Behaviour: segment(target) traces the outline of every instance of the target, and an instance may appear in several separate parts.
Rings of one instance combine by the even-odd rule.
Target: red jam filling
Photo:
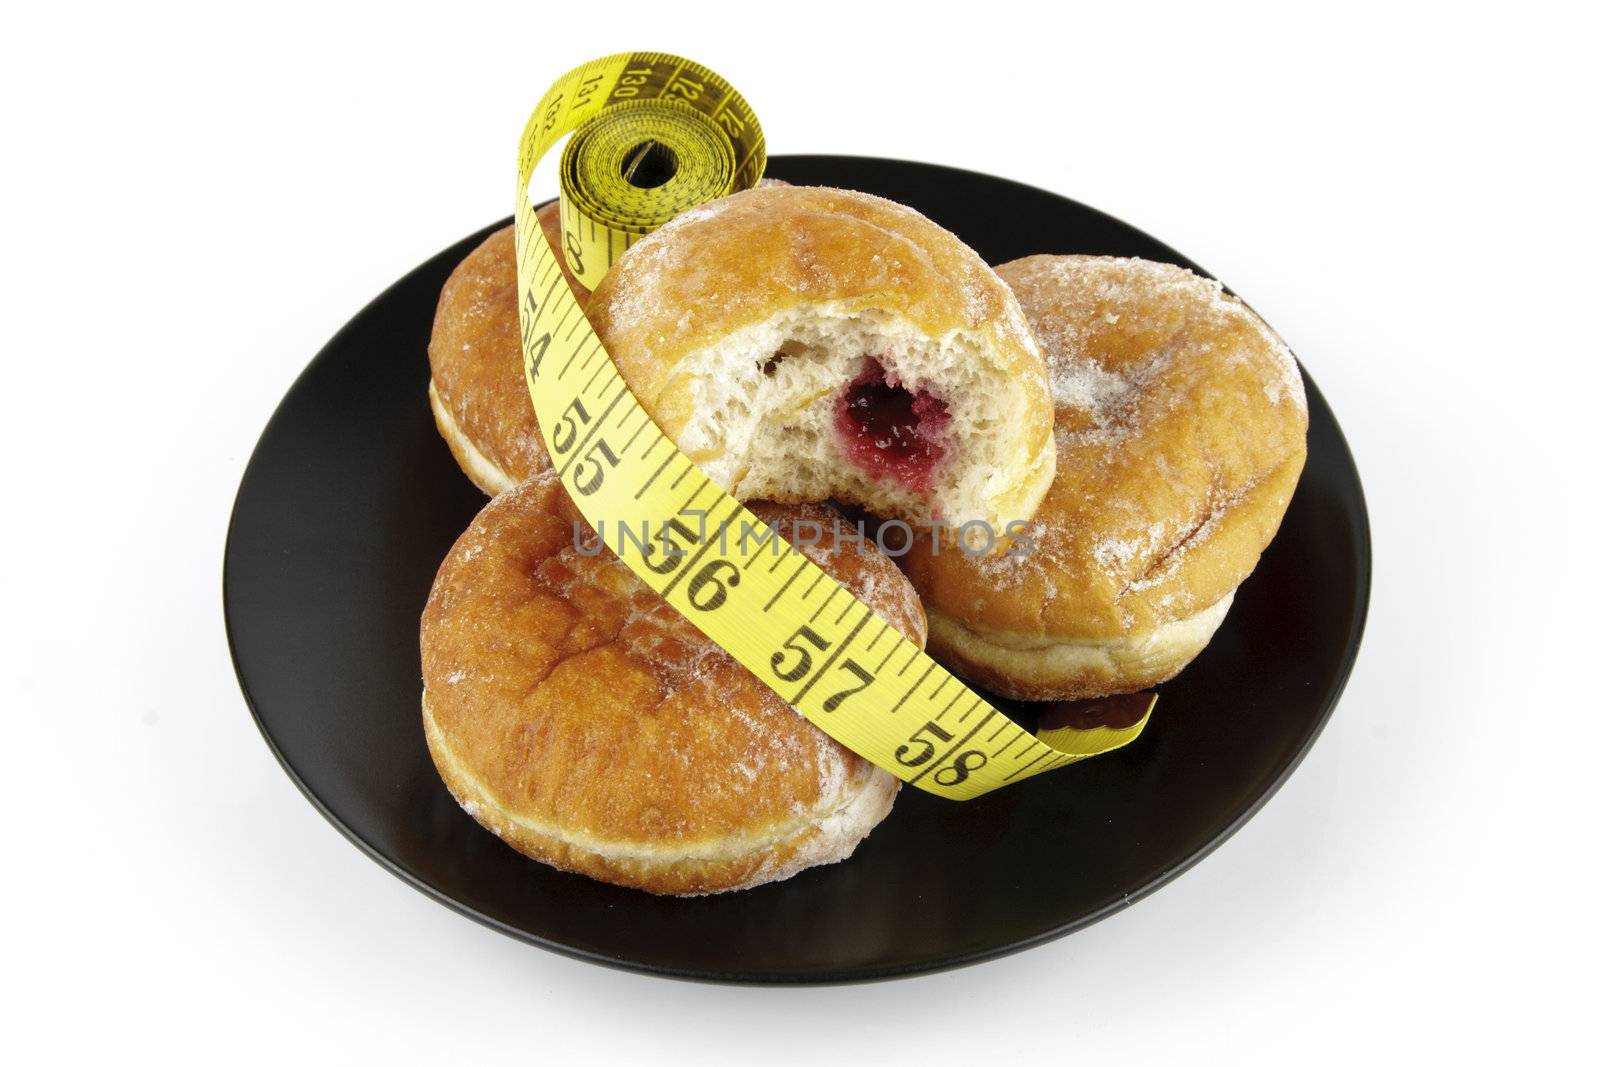
[[[923,389],[913,393],[889,378],[880,362],[870,357],[862,373],[841,392],[835,404],[835,422],[848,458],[876,480],[892,479],[913,492],[926,495],[931,491],[933,473],[948,451],[944,442],[949,421],[946,404]]]

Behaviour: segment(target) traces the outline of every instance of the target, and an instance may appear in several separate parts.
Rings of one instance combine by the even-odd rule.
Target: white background
[[[1593,651],[1596,220],[1594,27],[1536,2],[1473,14],[1469,5],[1037,5],[975,4],[880,15],[871,4],[806,2],[691,14],[688,4],[610,4],[592,32],[550,4],[263,5],[248,15],[152,4],[11,9],[0,43],[5,403],[4,641],[6,1042],[57,1057],[559,1062],[625,1056],[650,1062],[979,1062],[1023,1055],[1083,1062],[1326,1062],[1526,1052],[1533,1063],[1592,1055],[1596,742]],[[836,989],[731,988],[658,980],[571,961],[494,934],[426,899],[356,852],[301,798],[259,739],[234,682],[220,614],[221,549],[232,496],[257,434],[303,363],[367,300],[428,255],[509,211],[514,143],[526,113],[551,79],[584,58],[631,47],[680,51],[716,67],[751,98],[775,151],[894,155],[990,171],[1080,198],[1159,236],[1227,280],[1290,340],[1331,401],[1356,452],[1372,511],[1377,576],[1363,654],[1332,725],[1293,779],[1245,830],[1170,888],[1083,933],[997,962],[914,980]],[[963,1025],[967,1009],[1003,1026]]]

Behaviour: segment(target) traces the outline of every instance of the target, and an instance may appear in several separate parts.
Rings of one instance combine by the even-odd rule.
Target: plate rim
[[[820,986],[869,983],[943,972],[994,960],[1046,944],[1082,930],[1137,903],[1182,876],[1225,844],[1276,795],[1319,741],[1352,676],[1365,634],[1370,604],[1373,565],[1370,514],[1355,455],[1332,408],[1296,354],[1308,392],[1317,396],[1328,411],[1329,446],[1339,449],[1348,460],[1355,508],[1350,512],[1358,577],[1344,652],[1314,724],[1287,763],[1268,785],[1205,843],[1176,864],[1100,908],[1026,938],[930,962],[797,975],[677,967],[610,956],[542,937],[464,904],[384,854],[333,813],[286,758],[260,710],[245,677],[235,637],[230,581],[240,503],[269,430],[285,415],[285,407],[311,373],[370,312],[406,284],[414,273],[455,245],[483,239],[513,221],[509,215],[429,255],[372,298],[334,333],[296,375],[264,424],[243,467],[232,500],[224,542],[221,588],[224,628],[236,680],[253,721],[277,763],[313,808],[357,849],[400,880],[448,909],[509,937],[562,956],[636,974],[721,985]],[[1064,195],[998,175],[937,163],[866,155],[801,153],[772,156],[772,163],[904,165],[1011,185],[1059,199],[1169,250],[1203,276],[1215,276],[1156,237],[1105,212]]]

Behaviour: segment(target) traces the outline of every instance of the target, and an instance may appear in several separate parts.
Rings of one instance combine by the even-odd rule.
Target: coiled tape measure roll
[[[541,231],[528,187],[536,164],[558,139],[576,130],[563,153],[560,175],[563,251],[576,277],[591,289],[625,248],[690,206],[755,185],[766,163],[762,131],[747,103],[717,74],[691,61],[661,53],[624,53],[591,61],[568,73],[548,90],[525,128],[520,145],[515,217],[521,337],[526,379],[542,434],[559,477],[582,513],[638,576],[813,723],[844,745],[916,787],[952,799],[966,799],[1121,746],[1139,736],[1155,699],[1151,695],[1111,703],[1109,715],[1044,717],[1035,736],[931,659],[711,481],[662,433],[633,396],[564,281],[555,253]],[[624,527],[656,532],[650,553],[623,545]]]

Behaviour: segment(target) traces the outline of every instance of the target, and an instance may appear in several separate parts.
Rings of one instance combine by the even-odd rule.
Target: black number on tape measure
[[[729,587],[736,586],[741,582],[738,568],[731,560],[717,559],[706,564],[689,582],[687,594],[691,606],[700,611],[711,611],[717,609],[726,601]]]
[[[543,133],[548,134],[556,125],[560,117],[564,94],[555,97],[546,111],[543,123]]]
[[[619,86],[613,90],[612,97],[617,98],[628,98],[638,95],[639,87],[647,83],[649,77],[652,72],[652,67],[642,69],[629,69],[619,79]]]
[[[617,466],[619,460],[603,438],[596,441],[589,449],[585,457],[574,466],[572,488],[581,495],[590,495],[598,490],[604,482],[605,468],[600,461],[602,457],[613,469]]]
[[[526,369],[530,379],[536,381],[542,361],[551,342],[551,335],[547,333],[533,343],[533,348],[528,357]]]
[[[689,546],[698,543],[698,537],[680,519],[672,518],[665,523],[653,540],[660,541],[660,552],[655,545],[644,545],[645,566],[655,573],[665,575],[675,570],[688,553],[688,549],[673,542],[672,535],[676,532]]]
[[[937,748],[935,741],[923,736],[925,733],[940,742],[947,742],[953,739],[953,735],[934,722],[930,721],[921,726],[908,738],[908,744],[900,746],[896,752],[896,760],[906,767],[915,767],[924,764],[934,756]],[[913,750],[912,743],[923,746],[920,750]]]
[[[582,250],[578,246],[575,236],[570,232],[564,231],[565,243],[565,252],[569,267],[575,275],[582,276],[585,271]]]
[[[934,780],[941,785],[950,786],[958,785],[965,781],[971,773],[985,765],[988,756],[980,750],[972,749],[960,753],[952,762],[934,772]]]
[[[590,417],[580,398],[574,398],[559,422],[552,432],[552,447],[559,456],[569,451],[577,441],[580,426],[588,425]]]
[[[596,74],[585,79],[581,84],[575,95],[575,101],[573,107],[574,113],[589,103],[602,80],[600,75]]]
[[[848,686],[827,698],[823,704],[823,710],[829,712],[835,711],[846,698],[863,690],[874,681],[874,676],[853,659],[847,658],[839,664],[841,670],[852,674],[859,680],[859,684]]]
[[[537,307],[531,291],[524,293],[524,313],[522,317],[522,340],[526,361],[526,370],[529,377],[536,381],[542,360],[552,340],[551,332],[546,332],[536,340],[531,340],[531,332],[536,320]]]
[[[831,643],[808,626],[803,625],[792,637],[785,642],[782,649],[771,656],[771,665],[774,672],[780,679],[787,681],[796,681],[805,676],[811,669],[813,662],[811,652],[800,644],[801,641],[809,642],[817,651],[825,651]],[[785,668],[779,665],[787,658],[786,652],[794,652],[798,658],[791,667]]]

